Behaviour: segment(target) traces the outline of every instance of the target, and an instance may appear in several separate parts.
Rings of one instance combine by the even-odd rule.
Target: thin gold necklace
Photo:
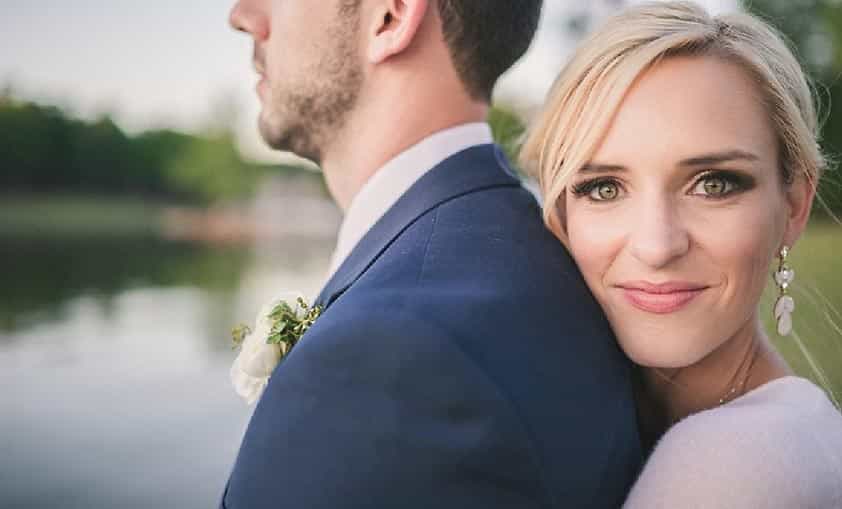
[[[757,345],[753,340],[745,358],[742,360],[735,373],[734,379],[738,379],[740,373],[748,362],[748,365],[743,374],[742,378],[727,391],[719,400],[719,404],[720,406],[738,397],[743,389],[744,389],[756,359]]]

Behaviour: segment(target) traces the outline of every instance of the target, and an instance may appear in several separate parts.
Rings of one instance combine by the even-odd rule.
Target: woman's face
[[[766,110],[750,77],[737,66],[713,57],[669,57],[645,73],[630,90],[591,161],[572,178],[563,205],[569,246],[590,287],[607,314],[622,348],[636,363],[651,367],[674,368],[695,364],[741,331],[754,331],[758,301],[770,274],[770,265],[782,246],[797,237],[791,218],[794,212],[780,173],[777,143]]]

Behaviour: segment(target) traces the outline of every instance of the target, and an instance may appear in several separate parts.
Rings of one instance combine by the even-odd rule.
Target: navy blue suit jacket
[[[491,144],[470,148],[445,160],[419,180],[366,235],[329,282],[318,300],[327,309],[273,374],[248,427],[221,504],[228,509],[295,508],[605,508],[620,506],[642,462],[630,382],[630,365],[618,349],[607,324],[566,250],[543,226],[536,202],[512,175],[500,150]]]

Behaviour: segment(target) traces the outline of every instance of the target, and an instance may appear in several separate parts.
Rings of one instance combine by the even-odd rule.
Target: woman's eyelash
[[[571,192],[576,196],[585,196],[590,194],[593,190],[598,188],[603,185],[610,184],[616,184],[616,180],[612,178],[600,177],[583,181],[571,187]]]
[[[708,170],[700,175],[694,182],[693,189],[697,188],[702,183],[717,179],[724,181],[732,187],[720,196],[728,196],[734,193],[750,189],[754,186],[755,180],[750,176],[727,170]],[[601,186],[608,185],[619,185],[616,179],[609,177],[598,177],[586,180],[571,186],[571,193],[576,196],[585,196],[590,195],[593,191]]]
[[[695,181],[692,188],[694,190],[708,182],[719,180],[726,184],[726,188],[731,187],[718,194],[709,195],[704,193],[690,193],[693,194],[701,194],[710,198],[724,198],[733,194],[748,190],[754,187],[755,181],[751,176],[732,171],[724,170],[710,170],[701,174]]]

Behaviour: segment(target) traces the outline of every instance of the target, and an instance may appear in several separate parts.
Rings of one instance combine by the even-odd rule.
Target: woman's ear
[[[369,62],[375,64],[380,63],[395,55],[399,54],[407,49],[415,38],[427,13],[429,5],[429,0],[383,0],[374,8],[371,24],[368,31],[369,41],[367,55]]]
[[[816,193],[817,184],[812,180],[803,175],[795,178],[786,190],[787,213],[787,225],[784,237],[784,244],[787,246],[793,246],[805,229],[810,216],[812,206]]]

